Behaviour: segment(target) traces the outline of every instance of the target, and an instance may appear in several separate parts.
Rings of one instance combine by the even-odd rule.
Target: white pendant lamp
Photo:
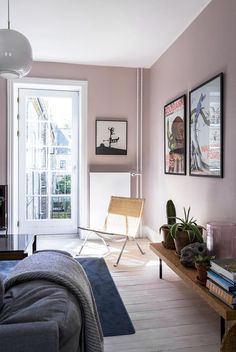
[[[17,31],[10,29],[10,17],[9,0],[8,1],[8,29],[0,29],[0,76],[7,79],[16,78],[20,78],[26,75],[30,71],[32,64],[32,49],[30,44],[28,40],[24,35]]]

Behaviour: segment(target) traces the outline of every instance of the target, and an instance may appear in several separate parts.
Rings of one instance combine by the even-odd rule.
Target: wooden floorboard
[[[219,351],[220,341],[219,318],[217,314],[212,310],[175,275],[167,266],[163,265],[163,281],[158,278],[158,258],[155,258],[157,265],[147,266],[139,270],[124,271],[111,273],[136,330],[134,335],[121,336],[105,338],[105,352],[127,352],[132,351],[141,352],[163,352],[167,351],[180,352],[215,352]],[[154,259],[146,248],[146,255],[150,255],[150,261]]]
[[[136,334],[104,338],[105,352],[164,352],[168,351],[177,352],[218,352],[220,344],[220,327],[219,316],[210,308],[195,294],[163,263],[163,279],[160,280],[158,274],[158,258],[149,249],[149,242],[146,240],[140,240],[141,247],[146,251],[145,257],[141,255],[134,243],[130,243],[121,260],[119,267],[115,269],[111,262],[117,255],[120,244],[116,244],[111,246],[115,251],[115,256],[105,258],[118,289],[136,330]],[[100,248],[104,249],[100,242],[91,241],[86,254],[97,255]],[[80,241],[71,240],[71,246],[68,244],[57,248],[67,250],[74,254],[80,247]],[[135,258],[140,267],[130,266],[130,264],[136,261],[129,261],[130,257]],[[55,241],[50,247],[49,242],[42,245],[42,248],[55,248]],[[94,250],[94,253],[89,253],[89,250]],[[142,266],[141,260],[145,260]]]

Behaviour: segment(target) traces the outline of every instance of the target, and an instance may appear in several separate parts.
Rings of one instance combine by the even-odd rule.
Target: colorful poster
[[[165,173],[167,174],[186,175],[186,96],[184,95],[179,98],[164,106],[164,127],[165,161]]]
[[[223,74],[221,74],[204,83],[200,86],[190,92],[190,175],[197,176],[203,176],[222,177],[223,173],[222,166],[222,118],[223,114],[222,109],[222,86]]]

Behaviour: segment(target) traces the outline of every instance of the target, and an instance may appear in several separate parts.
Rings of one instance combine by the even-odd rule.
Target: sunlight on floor
[[[109,268],[112,272],[123,271],[130,271],[143,269],[147,267],[157,266],[157,257],[150,251],[149,246],[150,241],[147,239],[139,239],[140,246],[142,247],[145,252],[145,255],[142,255],[133,241],[129,241],[124,251],[119,264],[117,268],[113,267],[116,261],[120,251],[123,243],[117,243],[109,242],[109,252],[100,239],[96,240],[89,240],[86,244],[80,256],[83,257],[104,257]],[[73,255],[74,257],[79,255],[78,254],[81,247],[82,240],[72,237],[60,236],[51,236],[40,236],[38,242],[37,246],[37,250],[48,249],[57,249],[67,251]]]

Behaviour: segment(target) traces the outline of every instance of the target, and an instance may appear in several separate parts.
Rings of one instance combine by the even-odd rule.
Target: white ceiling
[[[10,0],[11,20],[11,28],[19,31],[26,35],[30,41],[33,49],[33,56],[35,61],[50,61],[99,65],[137,67],[150,67],[189,25],[211,0]],[[7,0],[0,0],[0,28],[7,28]]]

